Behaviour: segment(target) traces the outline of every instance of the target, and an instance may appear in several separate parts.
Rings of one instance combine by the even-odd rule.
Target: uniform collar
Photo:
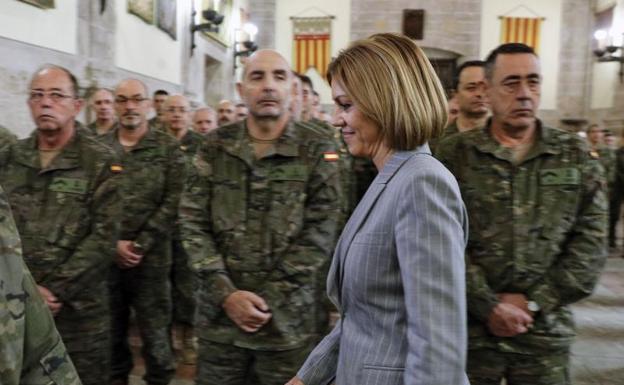
[[[22,141],[18,141],[15,146],[15,159],[18,163],[31,168],[38,169],[42,172],[46,172],[54,170],[65,169],[71,169],[79,167],[80,153],[80,143],[84,128],[77,120],[74,127],[74,134],[65,146],[64,146],[46,169],[41,169],[41,160],[38,147],[37,129],[26,139]]]
[[[512,158],[512,152],[507,148],[500,145],[493,137],[491,133],[491,119],[488,119],[486,126],[480,129],[469,131],[467,134],[477,150],[481,152],[491,154],[497,158],[511,162]],[[524,162],[532,159],[544,154],[558,154],[561,153],[560,144],[553,135],[553,129],[543,125],[540,119],[536,119],[536,140],[533,146],[523,161]]]

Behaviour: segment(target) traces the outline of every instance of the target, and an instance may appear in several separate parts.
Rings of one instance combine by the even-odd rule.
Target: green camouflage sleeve
[[[583,195],[581,205],[573,228],[569,236],[563,252],[544,277],[530,288],[527,293],[528,298],[538,303],[542,311],[547,313],[558,307],[573,303],[591,294],[607,257],[607,232],[608,208],[606,193],[606,181],[603,167],[595,160],[587,158],[582,168],[583,186]]]
[[[237,290],[227,272],[223,258],[217,250],[214,241],[210,221],[210,204],[212,197],[211,180],[212,170],[209,156],[215,151],[207,144],[198,151],[193,160],[193,168],[187,181],[187,185],[181,199],[179,211],[181,236],[184,248],[189,256],[191,267],[201,278],[202,285],[205,285],[207,291],[211,294],[210,299],[214,300],[213,305],[218,305],[230,294]]]
[[[309,274],[310,279],[315,279],[321,269],[331,257],[335,245],[336,235],[341,215],[343,197],[339,177],[339,162],[325,159],[324,153],[336,153],[335,147],[330,141],[320,142],[313,147],[309,157],[316,162],[311,172],[307,188],[307,196],[305,204],[302,230],[285,251],[279,258],[287,272]],[[277,268],[274,272],[278,272]]]
[[[468,248],[465,255],[466,271],[466,288],[468,309],[471,315],[482,321],[486,321],[492,310],[498,302],[496,294],[488,284],[485,272],[479,265],[472,263],[469,250]],[[458,144],[457,136],[454,135],[439,142],[436,147],[435,157],[443,163],[448,168],[458,181],[461,188],[461,179],[459,171],[463,163],[460,155],[464,152],[458,148]]]
[[[180,199],[186,180],[186,161],[185,156],[181,150],[176,145],[169,155],[169,162],[165,171],[166,185],[161,204],[150,217],[145,224],[134,241],[140,245],[146,251],[151,250],[159,237],[166,234],[171,234],[174,230],[178,214]]]
[[[36,285],[22,259],[20,242],[8,203],[0,187],[0,363],[0,385],[47,385],[51,384],[72,385],[81,385],[80,380],[57,331],[51,314],[38,292]]]
[[[73,299],[75,295],[91,285],[93,281],[101,279],[102,272],[106,270],[110,264],[115,253],[115,237],[117,233],[118,189],[119,178],[111,170],[111,165],[116,163],[116,157],[112,156],[102,163],[93,194],[90,210],[90,216],[83,226],[90,226],[91,230],[87,236],[81,240],[74,251],[68,259],[49,274],[39,283],[49,289],[64,302]]]

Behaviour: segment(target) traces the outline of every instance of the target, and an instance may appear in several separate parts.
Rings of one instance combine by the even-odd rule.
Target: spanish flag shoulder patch
[[[110,167],[110,171],[114,173],[121,173],[123,171],[123,167],[119,164],[112,164]]]
[[[339,156],[337,152],[333,151],[331,152],[325,152],[323,153],[323,157],[324,161],[330,162],[334,162],[339,160]]]

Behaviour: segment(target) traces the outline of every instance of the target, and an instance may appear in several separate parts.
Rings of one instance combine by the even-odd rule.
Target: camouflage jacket
[[[611,189],[614,184],[616,177],[616,155],[615,151],[603,146],[596,151],[592,155],[597,158],[603,167],[605,171],[606,178],[607,184]]]
[[[102,142],[112,147],[118,155],[123,166],[123,172],[120,191],[123,198],[119,239],[135,241],[148,256],[141,263],[153,266],[163,266],[171,263],[171,257],[168,251],[168,243],[175,228],[179,202],[186,176],[186,162],[183,154],[180,150],[178,141],[170,135],[162,131],[150,128],[142,139],[127,153],[120,144],[118,138],[118,128],[101,137]]]
[[[37,143],[37,133],[0,150],[0,179],[9,199],[22,241],[25,261],[38,284],[48,288],[67,306],[84,316],[108,314],[106,279],[115,250],[114,238],[116,226],[115,221],[114,203],[117,199],[116,182],[114,177],[116,157],[109,148],[99,143],[83,130],[77,129],[71,140],[46,169],[42,169]]]
[[[523,162],[514,166],[511,152],[497,143],[491,136],[488,127],[452,136],[440,143],[436,155],[458,179],[464,201],[468,209],[470,222],[470,238],[466,251],[469,322],[469,348],[487,347],[518,353],[528,353],[553,349],[567,349],[574,335],[572,314],[567,306],[591,294],[606,258],[607,206],[604,171],[600,165],[590,154],[585,142],[575,134],[538,125],[538,140]],[[536,302],[541,308],[535,319],[534,327],[527,333],[510,338],[499,338],[489,334],[485,325],[491,310],[498,302],[496,293],[524,293],[528,299]]]
[[[291,123],[268,154],[257,160],[244,121],[218,128],[210,134],[194,161],[199,176],[193,179],[183,197],[180,210],[184,246],[203,282],[199,298],[199,325],[196,329],[200,338],[247,348],[272,350],[289,349],[305,344],[316,331],[316,318],[322,304],[317,301],[322,274],[333,249],[340,207],[340,194],[338,164],[334,157],[327,157],[325,153],[335,153],[334,144],[316,132],[296,123]],[[222,300],[237,289],[255,292],[266,300],[272,313],[272,320],[257,333],[249,334],[238,329],[221,308]]]
[[[11,131],[6,128],[2,126],[0,126],[0,148],[7,144],[15,142],[17,138]]]
[[[20,241],[6,196],[0,187],[0,331],[0,384],[7,385],[81,385],[80,380],[55,327],[53,318],[46,305],[39,295],[36,285],[22,259]]]

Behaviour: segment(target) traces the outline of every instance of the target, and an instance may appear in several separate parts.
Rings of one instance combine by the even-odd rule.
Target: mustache
[[[124,117],[129,117],[133,116],[140,117],[141,115],[137,113],[132,112],[128,112],[121,115]]]

